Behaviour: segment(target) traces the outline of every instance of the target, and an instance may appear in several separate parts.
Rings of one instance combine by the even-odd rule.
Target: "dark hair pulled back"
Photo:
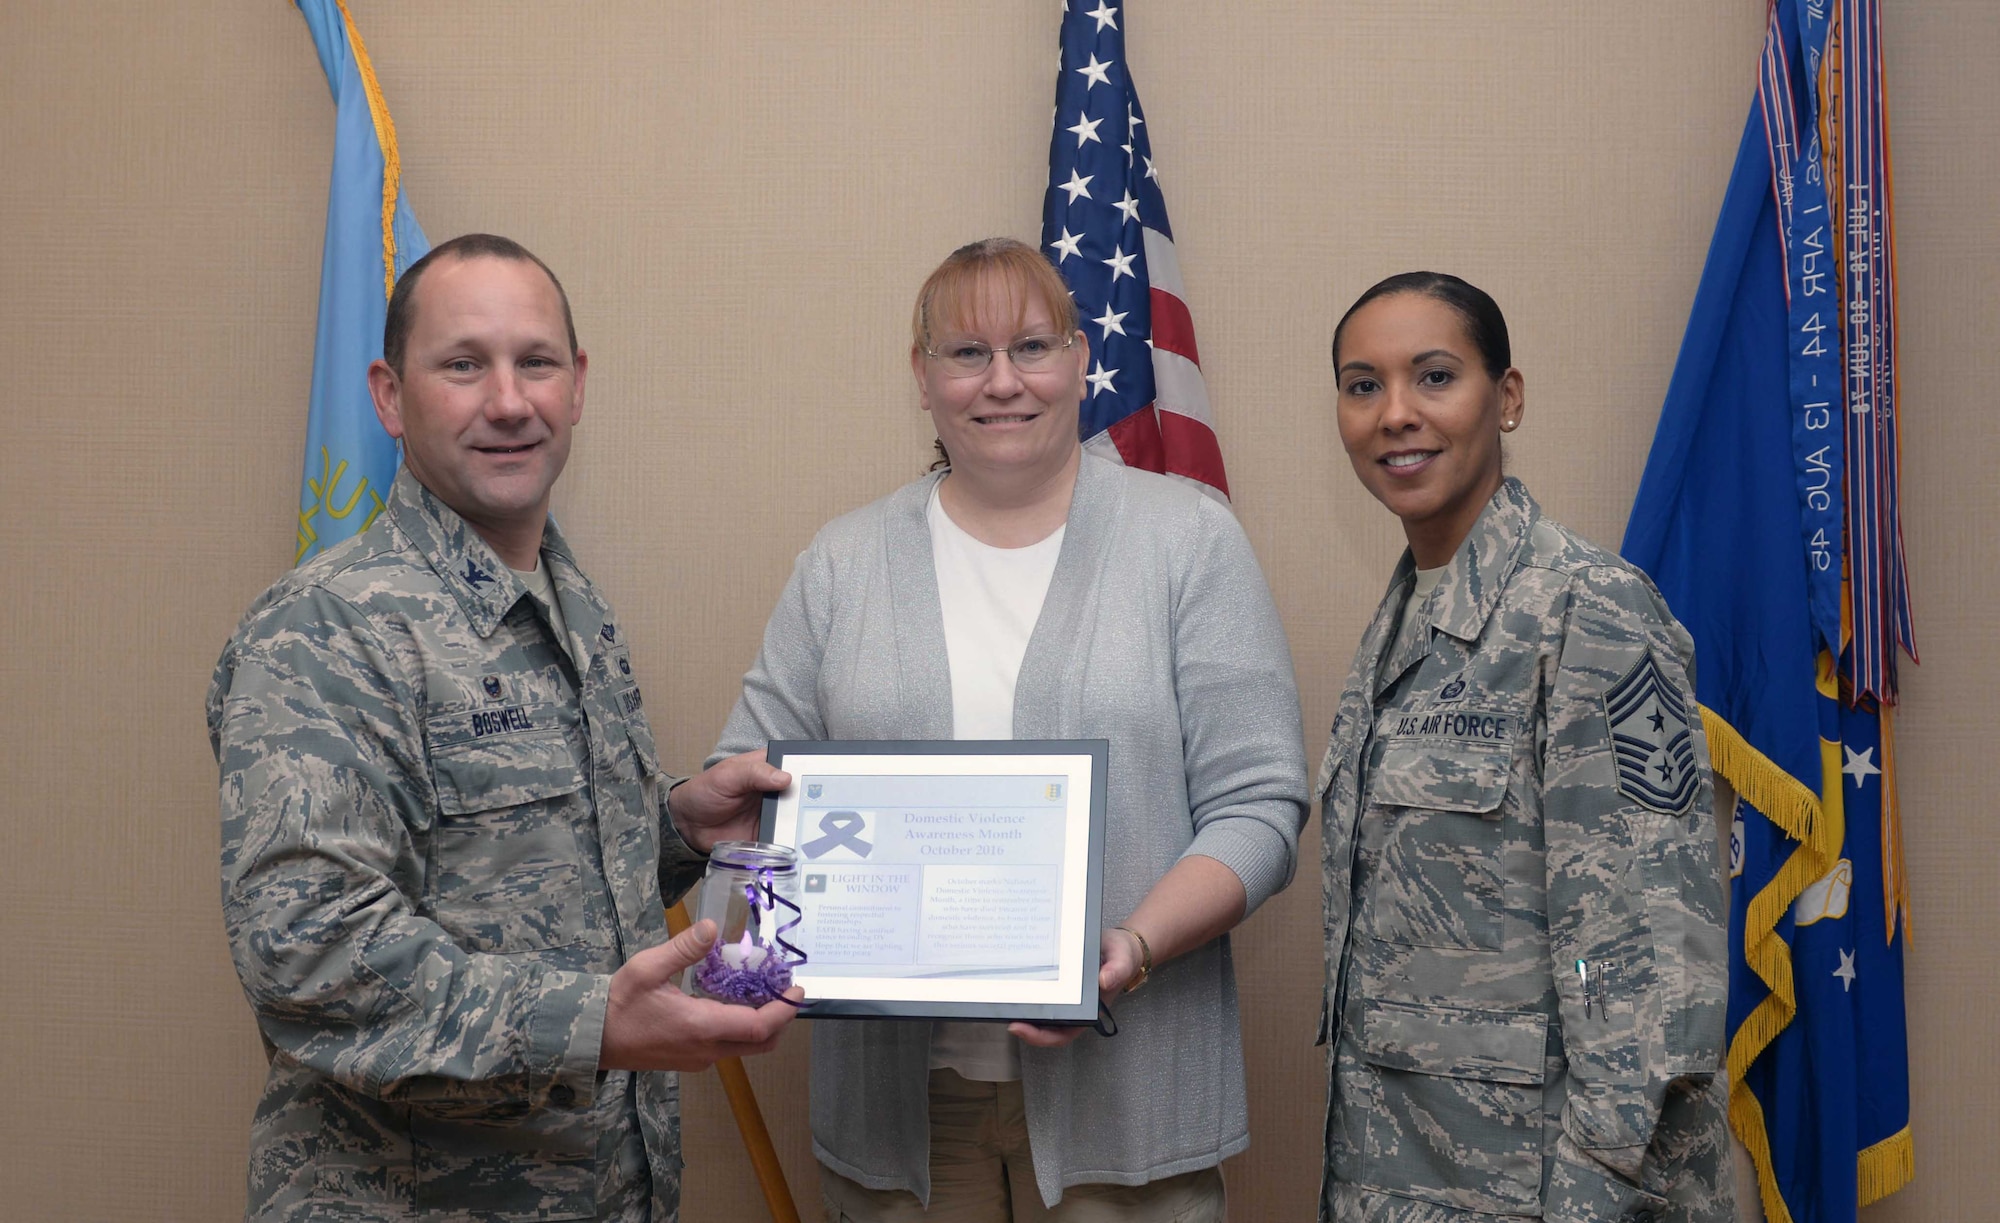
[[[1344,312],[1332,336],[1332,358],[1336,369],[1342,333],[1349,319],[1362,307],[1378,299],[1407,293],[1420,295],[1445,304],[1458,313],[1488,375],[1497,380],[1512,366],[1510,341],[1504,316],[1491,296],[1457,276],[1429,271],[1414,271],[1391,276],[1370,287]]]

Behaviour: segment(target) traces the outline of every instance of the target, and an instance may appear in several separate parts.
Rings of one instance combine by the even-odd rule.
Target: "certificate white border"
[[[836,744],[798,744],[835,749],[821,752],[786,750],[779,765],[794,778],[788,789],[766,797],[764,834],[776,843],[797,849],[798,816],[805,777],[894,775],[919,777],[1059,775],[1066,779],[1065,816],[1057,938],[1057,977],[1051,980],[829,976],[814,975],[810,961],[795,971],[794,980],[804,989],[808,1001],[853,1001],[907,1006],[928,1003],[969,1005],[997,1013],[1011,1007],[1077,1007],[1095,999],[1096,955],[1085,956],[1092,870],[1091,835],[1093,790],[1101,788],[1090,751],[1019,751],[1010,741],[986,745],[963,740],[963,750],[899,754],[892,751],[842,752]]]

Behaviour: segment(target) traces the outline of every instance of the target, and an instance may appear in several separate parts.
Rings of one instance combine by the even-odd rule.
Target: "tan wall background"
[[[0,1216],[18,1220],[221,1219],[241,1211],[245,1134],[262,1062],[216,913],[214,773],[199,709],[212,662],[243,606],[290,563],[333,113],[307,31],[289,3],[0,2],[0,333],[9,355],[0,453],[2,849],[0,859]],[[690,763],[710,746],[793,556],[820,522],[915,475],[929,442],[905,366],[907,305],[921,276],[956,243],[992,232],[1036,236],[1049,130],[1056,5],[924,1],[352,3],[398,120],[409,196],[434,239],[477,228],[519,236],[564,274],[594,366],[587,414],[557,508],[628,625],[668,756]],[[1351,479],[1334,437],[1326,340],[1339,309],[1377,277],[1418,265],[1454,270],[1492,290],[1510,314],[1531,407],[1513,461],[1552,512],[1608,546],[1620,538],[1751,94],[1763,0],[1620,4],[1429,0],[1209,4],[1162,0],[1125,15],[1238,503],[1291,632],[1309,728],[1325,727],[1353,645],[1401,544],[1393,523]],[[1969,1220],[1990,1214],[2000,1063],[1994,1056],[1996,824],[1992,522],[2000,513],[1995,208],[2000,20],[1989,0],[1887,4],[1901,247],[1907,530],[1925,665],[1908,676],[1899,741],[1919,930],[1908,979],[1920,1179],[1871,1220]],[[1299,880],[1239,936],[1255,1145],[1228,1168],[1236,1219],[1308,1218],[1319,1149],[1316,826]],[[688,1219],[759,1218],[713,1075],[688,1082]],[[794,1182],[811,1197],[800,1030],[754,1071]]]

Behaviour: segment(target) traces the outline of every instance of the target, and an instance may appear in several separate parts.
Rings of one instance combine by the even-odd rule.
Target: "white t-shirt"
[[[1041,541],[1023,548],[998,548],[980,542],[950,520],[934,486],[927,513],[948,658],[953,708],[953,734],[956,739],[1012,739],[1015,686],[1027,645],[1041,611],[1056,565],[1066,528],[1060,527]],[[1010,1081],[1020,1079],[1019,1047],[1001,1024],[938,1021],[933,1024],[929,1067],[953,1069],[965,1078],[980,1081]]]
[[[1416,615],[1430,599],[1430,593],[1438,589],[1438,582],[1444,579],[1444,571],[1449,566],[1439,566],[1434,570],[1417,570],[1416,575],[1416,586],[1402,606],[1402,617],[1396,620],[1396,643],[1390,647],[1390,654],[1402,653],[1410,643],[1413,634],[1430,632],[1430,621],[1418,622]]]
[[[1399,622],[1395,648],[1400,649],[1404,639],[1417,629],[1416,619],[1419,611],[1439,584],[1447,566],[1440,566],[1432,569],[1419,569],[1415,571],[1415,585],[1405,603]]]

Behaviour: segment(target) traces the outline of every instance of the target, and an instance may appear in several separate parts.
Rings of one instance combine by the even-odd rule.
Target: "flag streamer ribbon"
[[[1827,49],[1818,78],[1820,119],[1834,193],[1836,256],[1844,278],[1844,357],[1847,449],[1847,557],[1853,640],[1851,674],[1856,695],[1896,703],[1896,648],[1917,658],[1900,521],[1895,279],[1887,105],[1882,79],[1879,0],[1792,0],[1824,23]]]
[[[1841,318],[1833,216],[1828,206],[1814,91],[1796,77],[1797,32],[1812,46],[1803,11],[1796,31],[1788,29],[1773,5],[1761,57],[1757,101],[1769,150],[1780,246],[1786,263],[1787,341],[1793,446],[1812,621],[1822,650],[1838,652],[1841,617],[1841,544],[1844,456],[1839,349]],[[1806,51],[1808,72],[1818,54]]]

